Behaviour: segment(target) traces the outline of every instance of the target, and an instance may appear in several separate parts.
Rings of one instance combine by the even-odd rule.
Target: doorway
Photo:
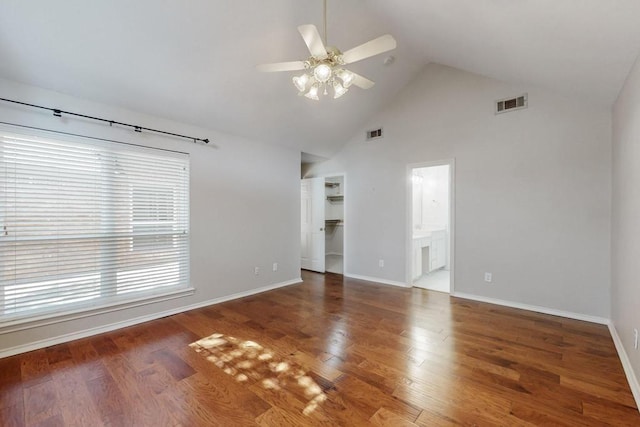
[[[333,176],[325,178],[325,268],[327,272],[339,274],[343,274],[344,270],[344,176]]]
[[[331,176],[302,179],[301,186],[301,268],[323,273],[328,272],[339,274],[344,274],[344,220],[345,216],[344,203],[345,175],[333,175]]]
[[[411,285],[422,288],[442,292],[451,293],[453,288],[452,272],[453,198],[453,161],[443,161],[426,164],[412,165],[409,168],[410,185],[409,198],[410,227],[409,234],[409,277]]]

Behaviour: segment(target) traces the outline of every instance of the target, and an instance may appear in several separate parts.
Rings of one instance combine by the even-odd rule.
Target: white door
[[[324,273],[325,269],[325,191],[324,178],[310,178],[308,179],[303,179],[301,185],[301,268]]]

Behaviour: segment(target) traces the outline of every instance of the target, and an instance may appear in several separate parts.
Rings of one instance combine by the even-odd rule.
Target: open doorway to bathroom
[[[410,279],[413,286],[448,293],[452,292],[452,259],[451,255],[452,239],[452,213],[453,161],[443,161],[434,163],[410,166],[411,195],[410,200],[411,225],[410,238]]]

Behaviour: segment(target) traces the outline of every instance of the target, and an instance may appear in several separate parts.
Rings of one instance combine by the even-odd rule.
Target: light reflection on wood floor
[[[442,293],[413,288],[402,288],[305,272],[303,283],[0,360],[0,425],[5,426],[250,426],[335,425],[440,426],[466,425],[491,426],[638,426],[640,416],[606,326],[454,298]]]
[[[304,370],[298,363],[281,356],[274,356],[274,351],[265,348],[253,341],[244,341],[231,336],[216,333],[190,344],[191,348],[241,383],[254,384],[259,384],[268,390],[291,392],[304,396],[308,401],[301,414],[308,415],[314,411],[326,398],[320,387]]]

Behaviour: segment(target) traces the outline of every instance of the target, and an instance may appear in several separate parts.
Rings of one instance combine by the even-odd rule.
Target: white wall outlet
[[[485,272],[484,275],[484,281],[489,283],[492,282],[492,273],[488,272]]]
[[[259,275],[259,267],[255,266],[257,267],[254,267],[254,275],[257,275],[255,276]]]
[[[276,262],[273,263],[272,271],[275,272],[278,270],[278,263]]]
[[[382,268],[384,267],[384,261],[385,260],[381,259],[379,261],[379,267]]]
[[[638,350],[638,331],[635,327],[634,330],[634,349]]]

